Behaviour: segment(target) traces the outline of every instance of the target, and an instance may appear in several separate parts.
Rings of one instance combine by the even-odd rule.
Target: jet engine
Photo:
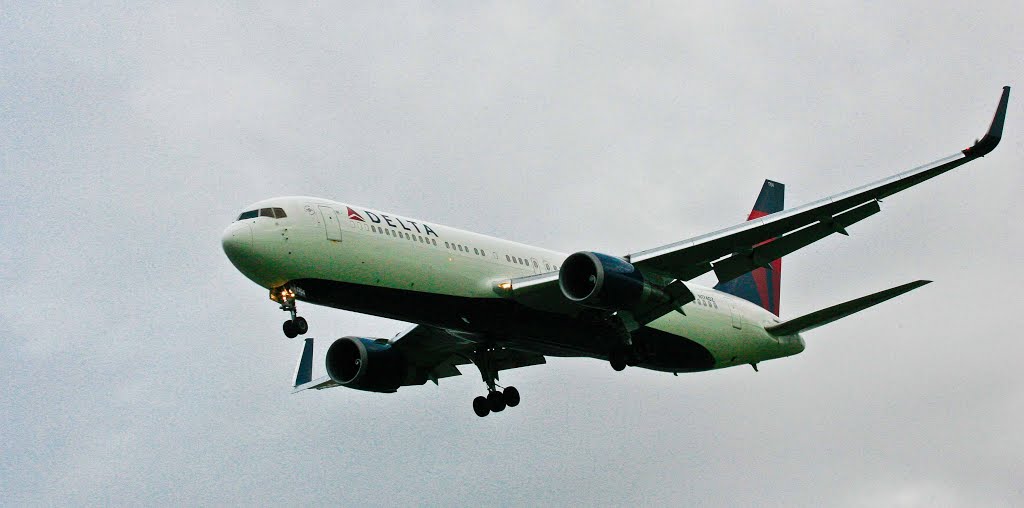
[[[356,337],[345,337],[337,340],[330,346],[326,354],[326,372],[331,379],[340,385],[361,390],[377,392],[394,392],[405,382],[408,372],[406,357],[385,341]]]
[[[634,266],[624,259],[604,254],[584,251],[570,255],[563,263],[559,271],[559,286],[564,296],[570,300],[585,306],[607,310],[628,310],[652,299],[667,300],[667,296],[659,288],[652,286]]]

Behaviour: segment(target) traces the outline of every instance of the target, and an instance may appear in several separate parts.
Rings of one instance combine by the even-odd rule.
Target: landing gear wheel
[[[626,355],[623,351],[619,350],[613,350],[609,355],[609,361],[612,367],[616,371],[621,371],[625,369],[627,365]]]
[[[292,320],[296,327],[299,335],[305,334],[308,330],[308,324],[306,320],[302,317],[297,317]]]
[[[505,388],[502,394],[504,399],[505,404],[509,407],[513,407],[517,406],[520,402],[520,395],[518,391],[515,387],[510,386]]]
[[[286,337],[290,338],[294,338],[299,335],[299,331],[297,326],[293,320],[288,320],[283,323],[283,331]]]
[[[473,401],[473,408],[475,413],[480,417],[484,417],[489,414],[490,410],[488,399],[482,396],[477,396]]]
[[[503,411],[506,407],[506,403],[504,398],[501,392],[493,391],[488,394],[487,399],[488,404],[491,411],[497,413]]]
[[[634,352],[630,351],[625,354],[625,363],[627,366],[634,367],[640,364],[638,355]]]

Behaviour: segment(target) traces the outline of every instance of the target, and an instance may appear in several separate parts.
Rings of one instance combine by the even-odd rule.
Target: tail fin
[[[715,289],[750,301],[762,307],[778,316],[780,311],[779,306],[781,275],[781,259],[777,259],[770,262],[767,267],[759,268],[728,281],[716,285]],[[784,184],[766,179],[748,219],[752,220],[784,210],[784,198],[785,188]]]

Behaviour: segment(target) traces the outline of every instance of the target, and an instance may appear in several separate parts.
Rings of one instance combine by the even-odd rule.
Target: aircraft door
[[[340,220],[335,210],[328,206],[324,205],[319,205],[319,209],[324,221],[324,225],[326,230],[326,236],[328,240],[333,241],[340,242],[342,241]]]
[[[730,299],[728,303],[733,328],[740,330],[743,328],[742,323],[742,319],[739,314],[739,310],[736,305],[735,302]]]

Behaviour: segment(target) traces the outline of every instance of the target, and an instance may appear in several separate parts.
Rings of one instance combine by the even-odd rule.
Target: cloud
[[[262,291],[235,271],[219,249],[220,230],[248,203],[275,195],[320,195],[565,251],[592,249],[615,253],[655,246],[743,220],[764,177],[787,182],[792,206],[952,153],[982,134],[1003,84],[1019,85],[1022,69],[1015,3],[831,5],[630,7],[475,4],[470,6],[368,5],[57,7],[11,6],[0,19],[10,44],[0,55],[1,196],[0,273],[7,298],[0,316],[0,372],[4,372],[0,489],[13,504],[301,504],[617,504],[942,505],[1019,503],[1021,387],[1014,362],[1023,349],[1012,330],[1023,228],[1016,218],[1022,152],[1015,121],[1024,115],[1014,95],[1003,144],[991,156],[883,203],[884,213],[852,228],[850,238],[829,239],[785,259],[782,312],[791,316],[919,277],[938,281],[912,295],[808,334],[809,350],[795,358],[762,364],[760,374],[743,368],[676,377],[633,369],[619,374],[595,360],[565,359],[503,375],[523,392],[524,404],[495,418],[477,419],[469,401],[483,390],[475,373],[386,396],[337,389],[291,396],[288,381],[300,345],[280,337],[281,315]],[[308,305],[303,311],[318,339],[351,334],[391,337],[403,324]]]

